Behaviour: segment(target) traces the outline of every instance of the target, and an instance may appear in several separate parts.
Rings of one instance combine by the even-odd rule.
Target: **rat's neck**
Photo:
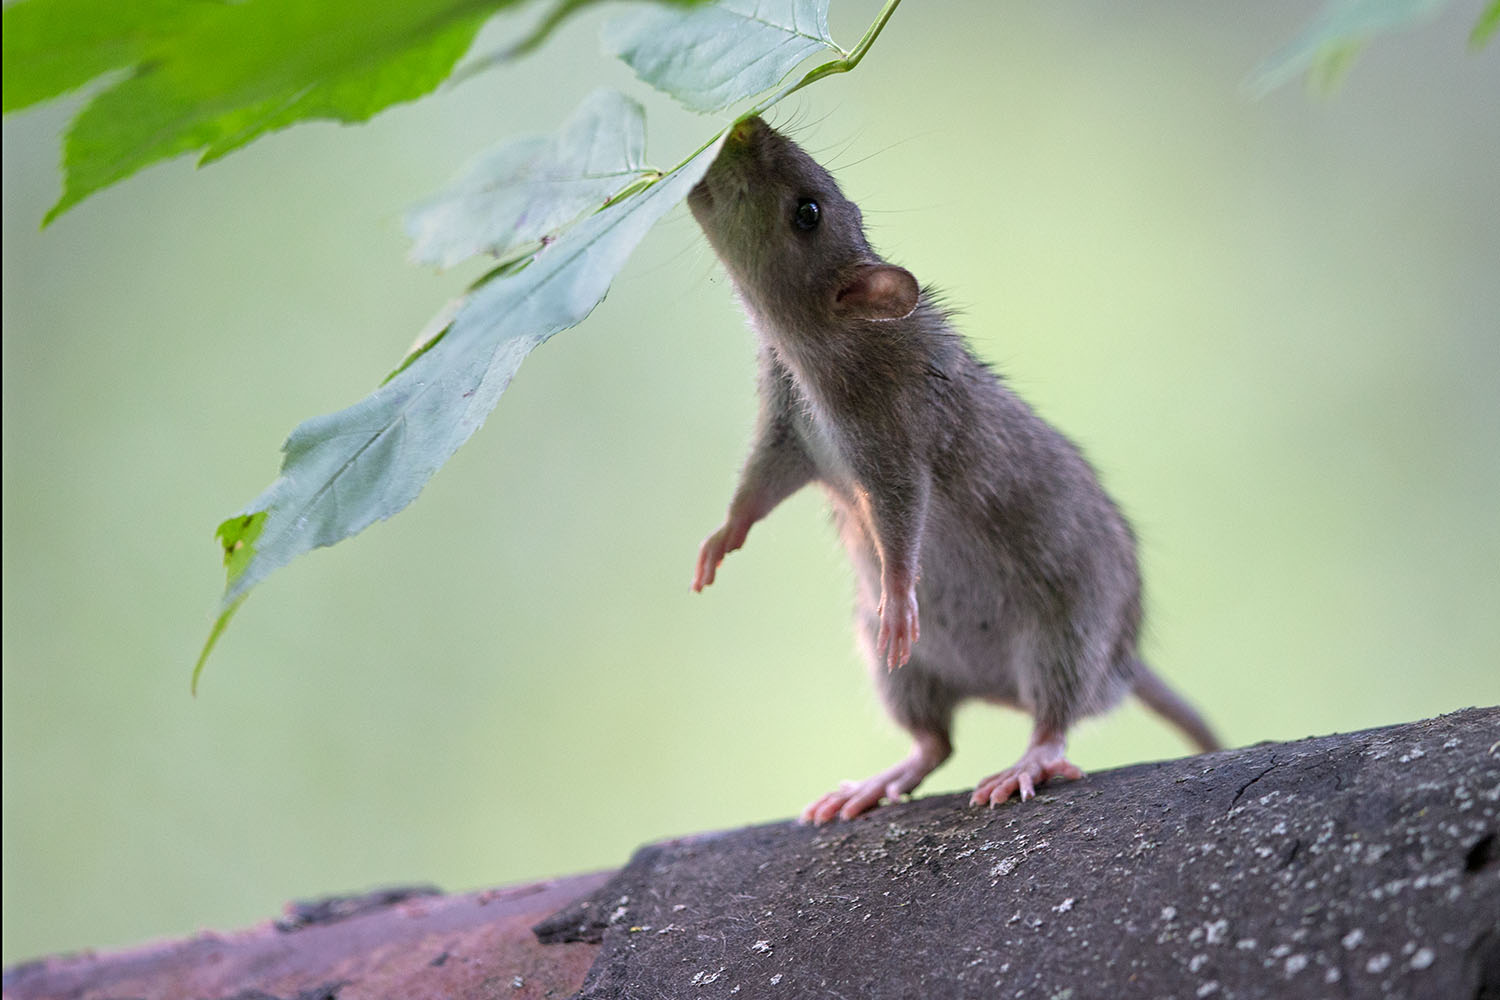
[[[802,381],[816,380],[819,372],[829,371],[849,350],[848,337],[842,329],[809,310],[787,307],[782,301],[770,305],[742,284],[738,288],[740,300],[747,316],[763,343]]]

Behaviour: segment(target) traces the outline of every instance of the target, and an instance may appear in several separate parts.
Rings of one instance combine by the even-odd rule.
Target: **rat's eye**
[[[799,201],[793,217],[795,227],[803,231],[811,231],[817,227],[820,217],[820,210],[816,201],[804,198]]]

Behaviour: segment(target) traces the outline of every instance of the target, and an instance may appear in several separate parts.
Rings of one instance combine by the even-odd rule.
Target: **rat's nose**
[[[763,121],[758,117],[751,117],[738,122],[730,130],[727,140],[727,145],[744,145],[749,143],[759,129],[763,127]]]

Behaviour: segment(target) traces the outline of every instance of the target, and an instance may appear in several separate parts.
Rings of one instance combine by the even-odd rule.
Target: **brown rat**
[[[860,211],[806,152],[756,117],[736,124],[706,177],[689,196],[689,206],[730,275],[759,338],[760,408],[755,437],[725,522],[701,547],[693,588],[710,585],[726,553],[741,547],[751,526],[809,481],[824,487],[857,576],[857,633],[888,710],[916,741],[910,757],[865,781],[847,784],[810,804],[802,816],[816,822],[852,817],[909,792],[949,756],[951,716],[957,703],[975,697],[1020,708],[1035,719],[1034,733],[1019,762],[979,783],[971,802],[997,804],[1019,791],[1024,800],[1048,777],[1082,775],[1064,756],[1065,733],[1075,720],[1108,709],[1131,690],[1206,751],[1218,743],[1202,719],[1143,664],[1136,650],[1141,617],[1139,575],[1132,532],[1080,453],[971,353],[933,297],[908,271],[880,259],[865,238]]]

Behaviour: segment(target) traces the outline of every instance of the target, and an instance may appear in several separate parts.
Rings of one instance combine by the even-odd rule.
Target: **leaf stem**
[[[744,114],[741,119],[761,114],[780,100],[822,78],[851,71],[856,67],[871,47],[902,0],[887,0],[880,12],[855,47],[842,58],[822,64],[809,71],[795,84],[778,92],[766,101]]]
[[[854,49],[845,60],[848,64],[844,71],[853,69],[867,52],[883,29],[886,23],[900,4],[901,0],[887,0],[879,14]]]
[[[796,84],[776,92],[769,98],[736,118],[735,123],[761,114],[787,96],[824,77],[850,71],[856,67],[874,43],[895,10],[902,0],[887,0],[881,10],[854,48],[841,59],[822,64],[809,71]],[[720,139],[734,123],[717,132],[674,168],[666,173],[648,181],[629,192],[634,194],[653,185],[682,167]]]
[[[855,47],[844,59],[832,61],[816,67],[808,72],[798,83],[783,93],[776,96],[778,100],[824,77],[850,71],[856,67],[874,43],[899,4],[902,0],[887,0],[882,9]]]

